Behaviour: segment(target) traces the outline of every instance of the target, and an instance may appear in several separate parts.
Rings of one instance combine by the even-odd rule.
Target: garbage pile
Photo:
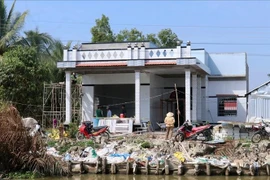
[[[223,168],[227,167],[228,165],[235,166],[240,163],[240,166],[244,167],[251,163],[256,162],[262,166],[266,163],[270,164],[270,143],[264,142],[256,145],[249,143],[241,143],[235,140],[234,143],[221,145],[218,147],[215,145],[192,141],[186,141],[181,143],[172,141],[166,141],[162,139],[150,137],[146,135],[132,135],[124,137],[121,139],[102,144],[100,147],[96,148],[93,145],[85,148],[78,146],[74,146],[60,156],[53,147],[47,148],[47,153],[62,159],[64,161],[95,163],[96,163],[99,157],[104,158],[106,157],[108,164],[115,164],[135,161],[138,163],[145,164],[147,160],[150,166],[156,167],[159,162],[161,166],[164,163],[166,159],[170,160],[170,166],[177,166],[180,162],[201,163],[210,163],[211,165]],[[223,149],[219,147],[225,147]]]

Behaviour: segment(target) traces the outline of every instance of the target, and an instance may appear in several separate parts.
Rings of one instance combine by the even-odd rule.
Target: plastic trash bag
[[[116,153],[114,154],[109,155],[112,157],[123,157],[125,160],[129,158],[130,156],[131,155],[127,153],[119,154]]]
[[[64,159],[64,161],[71,161],[72,159],[71,155],[68,153],[66,153]]]
[[[185,159],[182,152],[175,152],[174,155],[179,161],[184,162],[185,160]]]
[[[107,159],[107,163],[109,164],[113,164],[114,163],[115,164],[125,162],[125,158],[123,156],[117,157],[108,156]]]
[[[97,153],[98,156],[100,156],[100,157],[105,157],[106,155],[110,153],[110,150],[108,148],[104,148],[97,151],[96,153]],[[111,152],[112,152],[112,151]]]

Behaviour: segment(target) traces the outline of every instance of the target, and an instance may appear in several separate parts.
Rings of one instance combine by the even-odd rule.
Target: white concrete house
[[[270,122],[270,81],[269,81],[247,93],[246,95],[248,98],[248,111],[247,122],[260,122],[262,118],[263,119]]]
[[[82,75],[83,96],[82,97],[82,113],[85,120],[92,120],[95,114],[95,104],[99,104],[105,106],[109,105],[112,109],[112,113],[119,116],[121,105],[125,103],[128,117],[135,117],[135,123],[138,124],[143,120],[151,120],[152,123],[159,122],[163,122],[166,113],[169,111],[176,113],[176,101],[173,93],[175,85],[177,85],[181,115],[181,121],[187,120],[216,122],[220,120],[245,121],[246,117],[246,100],[245,95],[248,91],[248,69],[246,53],[209,53],[204,49],[192,49],[189,41],[184,47],[179,44],[173,48],[158,48],[153,44],[149,42],[125,42],[121,43],[83,43],[80,48],[75,47],[71,50],[65,49],[63,61],[57,63],[57,67],[65,70],[66,74],[66,123],[71,122],[71,101],[70,97],[71,89],[71,73],[74,72]]]

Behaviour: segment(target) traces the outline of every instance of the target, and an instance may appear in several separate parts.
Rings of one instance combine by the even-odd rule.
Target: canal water
[[[60,177],[52,178],[44,178],[41,180],[270,180],[270,176],[173,176],[157,175],[159,176],[151,175],[109,175],[111,174],[105,175],[92,175],[86,174],[88,175],[74,175],[73,177],[67,178],[58,178]]]

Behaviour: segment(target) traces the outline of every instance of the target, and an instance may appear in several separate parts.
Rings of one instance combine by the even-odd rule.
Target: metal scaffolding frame
[[[46,84],[45,82],[44,86],[43,95],[43,103],[42,122],[42,126],[45,127],[52,127],[52,125],[53,119],[57,119],[58,125],[61,123],[64,123],[65,119],[66,102],[65,83],[56,83]],[[73,84],[71,87],[71,96],[72,110],[72,114],[71,118],[72,122],[80,121],[81,120],[82,99],[81,100],[82,90],[82,85],[80,84]]]

